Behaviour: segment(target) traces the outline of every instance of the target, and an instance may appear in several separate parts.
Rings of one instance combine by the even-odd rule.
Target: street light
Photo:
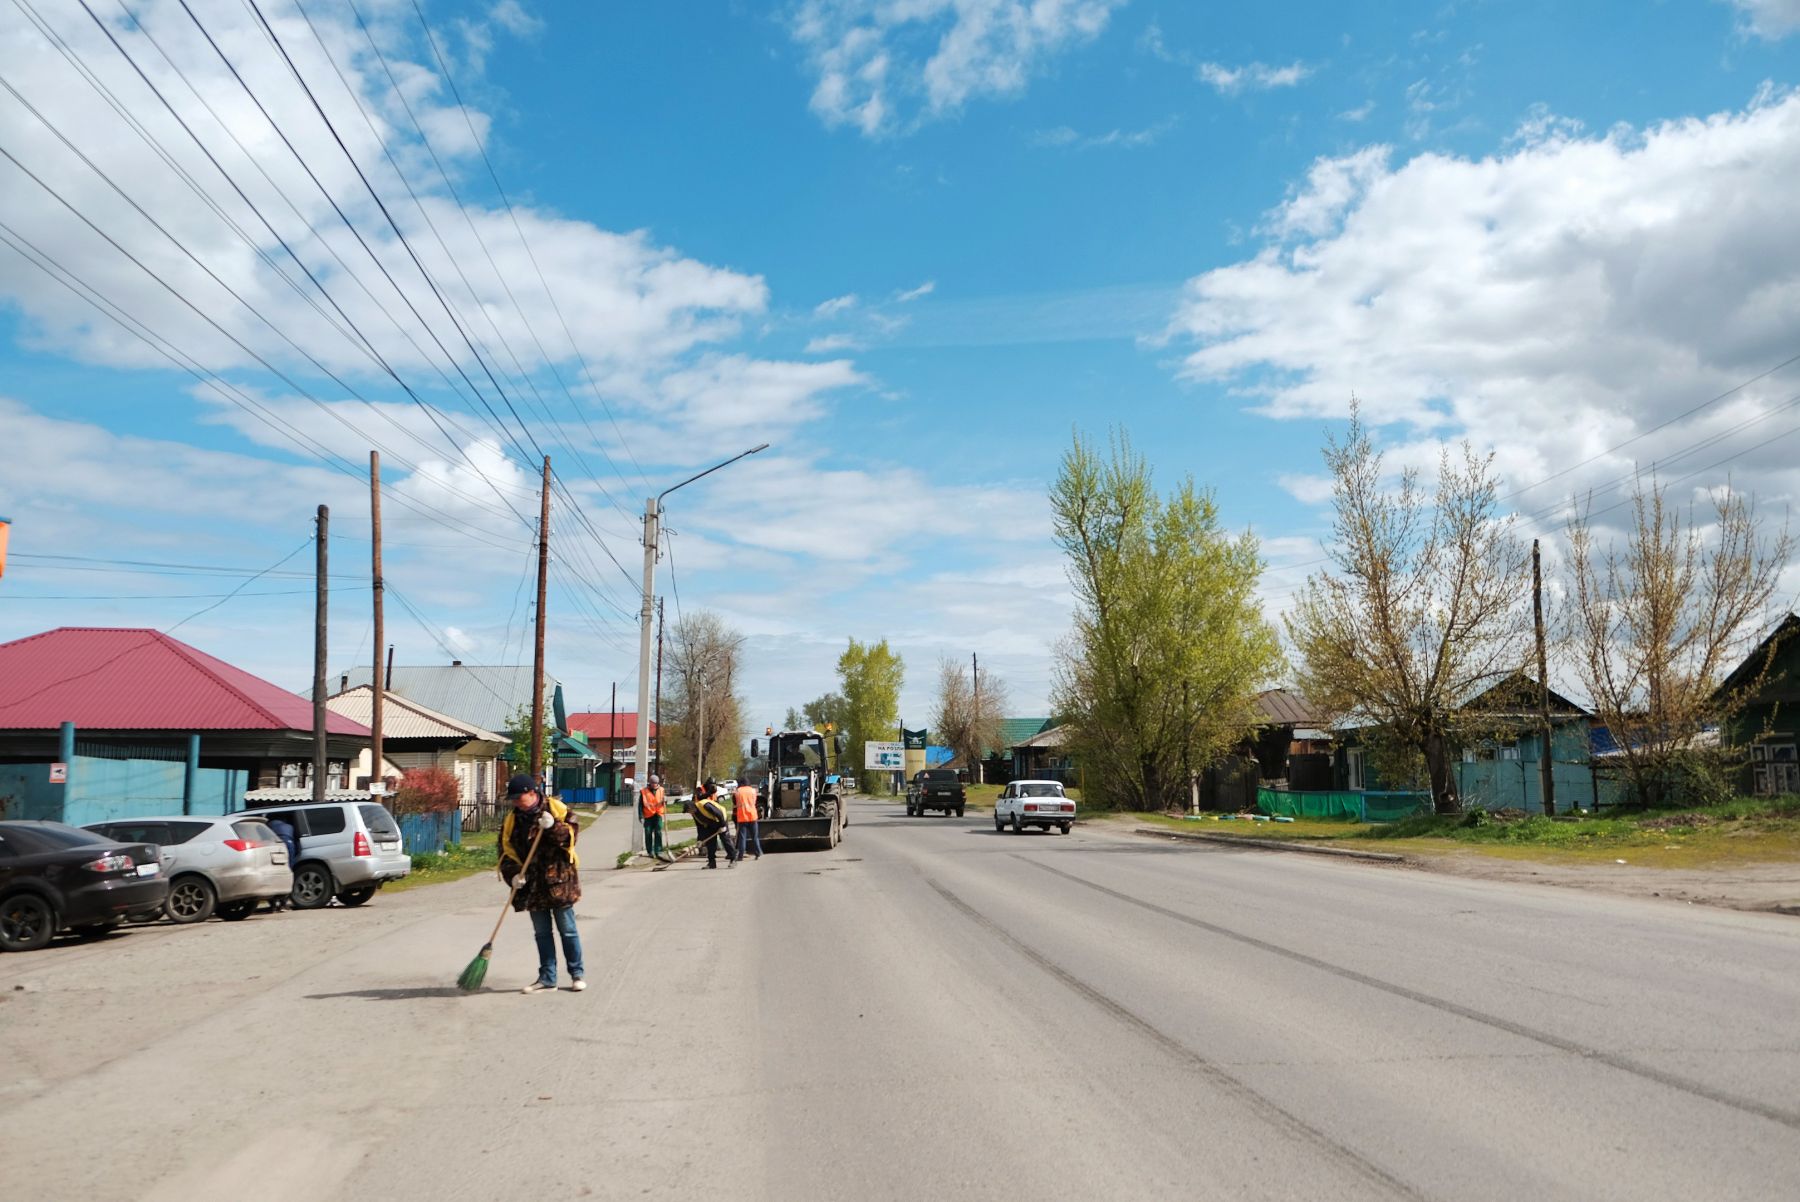
[[[660,522],[663,499],[671,493],[744,458],[768,449],[769,444],[763,443],[704,470],[664,490],[646,502],[643,542],[644,547],[643,588],[640,628],[637,740],[635,750],[635,775],[639,791],[647,787],[649,771],[649,719],[651,688],[650,664],[654,599],[654,572],[660,537]],[[638,851],[638,825],[634,820],[631,847],[632,852]]]

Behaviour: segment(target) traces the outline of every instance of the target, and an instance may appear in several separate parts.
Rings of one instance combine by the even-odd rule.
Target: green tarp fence
[[[1432,812],[1430,794],[1422,792],[1383,792],[1327,791],[1293,792],[1269,789],[1258,789],[1258,808],[1268,815],[1318,820],[1392,822]]]

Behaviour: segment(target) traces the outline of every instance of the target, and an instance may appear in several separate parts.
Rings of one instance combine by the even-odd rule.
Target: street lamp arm
[[[748,456],[767,449],[770,444],[765,443],[759,445],[719,463],[659,493],[656,499],[658,510],[660,511],[662,499],[672,492],[677,490]]]

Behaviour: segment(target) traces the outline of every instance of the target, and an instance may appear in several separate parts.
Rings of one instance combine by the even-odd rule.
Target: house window
[[[1365,789],[1365,751],[1359,748],[1346,749],[1346,758],[1348,785],[1350,790],[1361,791]]]
[[[1750,749],[1754,792],[1760,796],[1773,796],[1800,792],[1800,760],[1796,754],[1796,745],[1791,734],[1783,732],[1753,744]]]

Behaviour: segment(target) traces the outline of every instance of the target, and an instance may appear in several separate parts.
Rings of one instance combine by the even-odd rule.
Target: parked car
[[[1034,826],[1046,831],[1056,828],[1064,835],[1068,834],[1075,818],[1076,803],[1067,797],[1061,783],[1044,780],[1021,780],[1008,784],[995,802],[994,817],[996,831],[1003,830],[1009,825],[1014,834],[1021,833],[1026,826]]]
[[[953,813],[960,818],[964,814],[966,802],[966,788],[956,772],[949,769],[926,769],[915,773],[908,790],[906,801],[908,816],[923,816],[928,810],[940,810],[948,816]]]
[[[0,951],[34,950],[48,944],[59,930],[69,929],[82,936],[103,934],[128,917],[157,913],[164,905],[169,891],[155,844],[121,843],[93,832],[56,822],[25,820],[0,821]]]
[[[260,817],[235,816],[204,818],[176,816],[113,820],[89,824],[84,828],[124,843],[151,843],[160,847],[163,876],[170,882],[164,913],[172,922],[184,924],[200,922],[215,914],[230,922],[248,917],[259,903],[289,895],[294,885],[286,844]]]
[[[253,807],[233,817],[255,816],[267,820],[280,818],[294,826],[299,847],[298,859],[293,868],[292,902],[296,909],[323,908],[334,898],[346,906],[359,906],[369,901],[383,884],[409,875],[412,858],[404,852],[401,831],[392,814],[381,804],[366,801],[284,804]]]

